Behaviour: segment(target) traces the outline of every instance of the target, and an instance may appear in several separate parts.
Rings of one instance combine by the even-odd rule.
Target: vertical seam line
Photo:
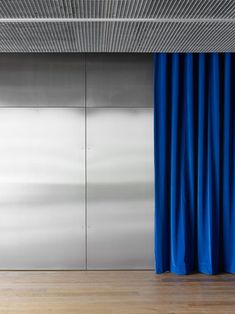
[[[87,270],[87,230],[87,190],[87,77],[86,58],[86,54],[84,54],[84,62],[85,78],[84,76],[85,82],[85,270]]]

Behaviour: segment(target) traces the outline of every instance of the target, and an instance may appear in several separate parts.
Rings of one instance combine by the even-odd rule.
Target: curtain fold
[[[157,273],[171,271],[180,274],[187,274],[194,271],[212,274],[222,271],[235,273],[235,90],[235,56],[231,54],[161,54],[155,54],[155,108],[154,113],[155,153],[155,265]]]

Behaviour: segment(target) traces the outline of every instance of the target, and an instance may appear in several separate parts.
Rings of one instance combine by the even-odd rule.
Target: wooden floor
[[[63,313],[102,314],[117,314],[180,313],[235,313],[235,276],[231,275],[208,276],[202,275],[178,276],[169,274],[157,275],[150,271],[90,271],[86,272],[76,271],[54,271],[50,272],[40,271],[0,271],[0,313],[28,313],[32,314],[45,313],[54,313],[59,314]]]

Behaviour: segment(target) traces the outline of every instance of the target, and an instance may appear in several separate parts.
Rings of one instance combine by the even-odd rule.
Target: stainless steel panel
[[[84,156],[85,124],[85,109],[31,109],[12,109],[0,108],[0,269],[60,269],[85,268],[85,160]]]
[[[29,55],[25,54],[0,54],[0,106],[3,107],[57,107],[85,107],[85,67],[84,56],[81,54],[33,54]]]
[[[88,195],[87,210],[88,228],[87,233],[88,269],[153,269],[154,238],[153,234],[154,226],[153,181],[153,109],[120,109],[108,108],[102,109],[88,108],[87,113],[87,141],[88,145],[87,156],[87,188]]]
[[[88,54],[86,58],[87,62],[87,107],[93,107],[153,107],[153,55],[147,54]]]

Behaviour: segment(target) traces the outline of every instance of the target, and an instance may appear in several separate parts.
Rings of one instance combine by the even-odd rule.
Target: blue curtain
[[[155,155],[155,265],[157,273],[169,271],[179,274],[186,274],[196,271],[208,274],[215,274],[220,271],[235,273],[235,54],[155,54],[155,107],[154,111]]]

